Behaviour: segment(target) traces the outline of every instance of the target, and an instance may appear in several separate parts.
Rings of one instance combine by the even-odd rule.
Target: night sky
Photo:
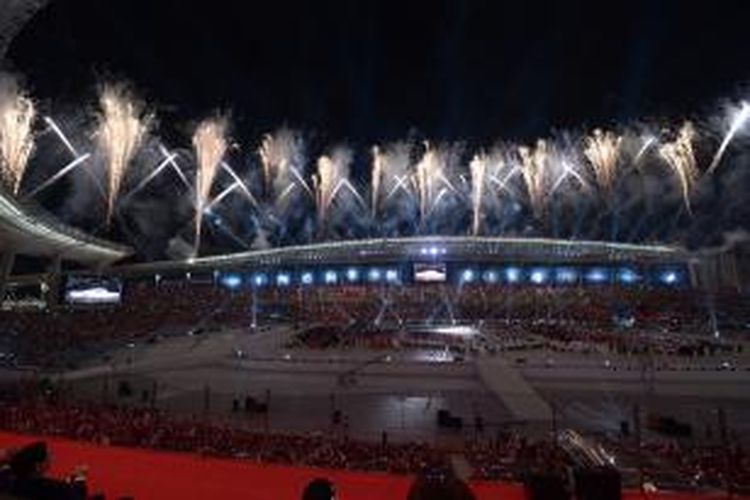
[[[706,112],[721,99],[741,97],[750,77],[749,3],[731,3],[643,0],[601,2],[328,0],[303,2],[276,1],[94,0],[53,1],[16,40],[9,54],[38,97],[74,102],[95,98],[96,81],[106,78],[127,78],[158,111],[164,129],[199,119],[216,108],[231,109],[240,140],[257,141],[258,135],[284,124],[317,133],[327,141],[363,145],[416,133],[429,138],[486,142],[501,138],[526,140],[560,128],[579,128],[644,118],[664,117],[677,119]]]
[[[672,129],[687,118],[702,125],[721,116],[726,103],[750,98],[750,2],[697,2],[644,0],[600,2],[323,0],[304,2],[275,1],[95,0],[52,0],[16,39],[10,49],[11,70],[23,76],[42,113],[66,119],[68,130],[80,134],[90,129],[100,82],[126,80],[159,118],[154,133],[170,147],[188,151],[195,123],[218,111],[231,112],[234,164],[255,176],[252,161],[262,135],[284,126],[303,132],[311,159],[342,143],[356,152],[351,177],[361,186],[367,186],[371,158],[369,146],[403,139],[460,142],[465,153],[486,148],[501,140],[532,144],[534,139],[571,129],[575,133],[643,122]],[[731,168],[724,167],[695,195],[696,217],[686,212],[674,182],[665,182],[664,166],[644,184],[634,177],[621,185],[619,196],[630,211],[599,216],[608,210],[605,199],[590,203],[582,209],[591,223],[590,237],[631,241],[680,241],[692,247],[719,244],[726,233],[749,225],[750,157],[736,146]],[[161,258],[174,235],[191,240],[193,209],[172,178],[163,177],[123,208],[123,222],[108,229],[101,224],[98,193],[70,177],[35,199],[65,221],[99,235],[135,244],[146,259]],[[302,216],[272,218],[268,206],[258,211],[233,198],[219,207],[224,225],[203,240],[201,249],[208,252],[247,248],[264,231],[275,245],[309,241],[315,206],[309,199],[296,205]],[[332,232],[343,239],[381,233],[383,216],[374,221],[348,211]],[[530,226],[533,218],[527,211],[509,215],[503,213],[491,234],[550,234],[549,228]],[[50,175],[66,152],[50,149],[49,140],[33,157],[29,186]],[[715,122],[697,151],[703,167],[720,140]],[[465,232],[469,215],[465,207],[443,219]],[[396,232],[405,236],[422,230],[407,216],[408,228]],[[629,203],[640,195],[660,203]],[[567,215],[565,221],[572,223],[584,217]]]

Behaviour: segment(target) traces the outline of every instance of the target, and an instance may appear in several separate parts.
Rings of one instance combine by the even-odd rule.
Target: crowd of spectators
[[[0,406],[0,428],[28,434],[65,437],[105,445],[116,445],[185,452],[195,452],[205,455],[238,458],[270,463],[352,470],[381,471],[397,474],[411,474],[447,467],[446,455],[423,443],[388,443],[374,444],[320,434],[272,434],[249,430],[233,424],[217,422],[201,416],[179,417],[155,409],[95,404],[72,404],[33,399],[3,402]]]
[[[136,283],[126,288],[122,303],[108,306],[86,307],[68,305],[49,310],[0,311],[0,341],[5,359],[19,365],[33,365],[44,368],[62,368],[58,364],[64,359],[59,353],[69,350],[85,351],[89,347],[115,342],[144,339],[161,332],[187,331],[199,327],[243,325],[248,323],[249,298],[244,295],[233,295],[223,288],[202,284],[189,284],[181,282],[169,282],[155,286],[145,283]]]
[[[219,422],[204,416],[177,416],[152,408],[69,402],[64,398],[35,396],[7,399],[0,403],[0,429],[40,436],[59,436],[108,446],[113,445],[195,453],[278,464],[364,471],[379,471],[396,474],[421,474],[427,471],[450,471],[449,452],[424,443],[389,443],[385,438],[379,443],[357,441],[341,435],[319,434],[285,434],[262,432],[245,428],[235,422]],[[730,484],[735,490],[750,491],[750,458],[738,444],[709,445],[671,439],[642,441],[640,450],[633,438],[599,436],[597,440],[614,458],[621,470],[640,470],[643,480],[662,488],[724,489]],[[552,474],[564,477],[576,463],[569,452],[549,439],[530,439],[524,432],[500,430],[494,437],[478,436],[464,443],[463,454],[470,465],[474,479],[498,481],[521,481],[530,474]]]

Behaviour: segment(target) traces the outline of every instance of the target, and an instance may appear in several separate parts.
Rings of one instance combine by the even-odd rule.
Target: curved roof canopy
[[[128,247],[96,238],[76,229],[53,220],[51,216],[32,206],[24,205],[13,199],[0,189],[0,252],[8,251],[19,254],[63,259],[90,265],[103,264],[110,264],[131,254],[132,250]]]
[[[690,254],[679,247],[652,245],[641,245],[595,241],[583,241],[535,238],[452,236],[419,236],[402,238],[334,241],[204,257],[179,261],[156,262],[119,267],[114,270],[121,273],[159,272],[169,270],[209,270],[239,266],[259,267],[294,266],[382,262],[398,262],[406,260],[439,259],[449,261],[553,263],[571,262],[590,263],[641,262],[673,263],[686,261]]]

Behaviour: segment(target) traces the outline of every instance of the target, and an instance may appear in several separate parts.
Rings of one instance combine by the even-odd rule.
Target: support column
[[[62,284],[61,280],[62,256],[55,256],[50,262],[47,268],[47,284],[49,288],[47,295],[47,302],[48,306],[53,307],[58,305],[60,301],[60,288]]]
[[[0,305],[4,298],[7,286],[7,282],[12,272],[15,260],[15,255],[16,254],[9,250],[3,253],[0,253]]]

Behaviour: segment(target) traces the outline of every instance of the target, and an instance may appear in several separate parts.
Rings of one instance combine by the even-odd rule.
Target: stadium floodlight
[[[368,273],[368,280],[371,282],[377,282],[381,280],[381,273],[380,269],[376,268],[371,268]]]
[[[327,270],[324,274],[324,280],[325,284],[336,284],[338,280],[338,276],[335,270]]]
[[[436,256],[440,253],[441,253],[439,248],[435,246],[431,246],[433,247],[430,247],[429,252],[431,256]]]
[[[291,281],[291,277],[290,277],[289,273],[278,273],[276,276],[276,282],[277,286],[286,286],[290,285]]]
[[[531,271],[530,276],[530,281],[534,284],[539,285],[543,284],[547,281],[548,275],[548,271],[543,268],[536,268]]]
[[[586,280],[590,283],[594,283],[594,284],[607,282],[609,279],[609,274],[608,270],[601,268],[592,268],[587,272],[586,276]]]
[[[555,278],[558,283],[563,284],[570,284],[575,283],[578,279],[578,274],[576,270],[572,268],[558,268],[556,271]]]
[[[483,278],[485,283],[492,284],[496,284],[499,280],[499,275],[497,271],[493,270],[486,270],[483,274]]]
[[[395,269],[388,269],[385,273],[385,277],[387,282],[391,283],[395,283],[399,281],[399,274],[397,270]]]
[[[349,282],[355,282],[359,280],[359,269],[353,267],[346,270],[346,277]]]
[[[301,274],[301,283],[304,285],[312,285],[314,282],[314,276],[312,272],[310,271],[306,271]]]
[[[266,274],[262,273],[256,273],[253,277],[253,278],[252,282],[255,287],[259,287],[264,286],[268,283],[268,278]]]
[[[623,268],[618,271],[617,278],[620,283],[627,284],[632,284],[637,282],[641,280],[641,276],[636,272],[632,269],[628,268]]]
[[[674,270],[666,270],[661,273],[659,277],[659,281],[664,284],[669,286],[676,285],[680,281],[680,277],[678,273]]]
[[[471,269],[464,269],[461,274],[461,275],[460,279],[461,283],[470,283],[474,281],[475,277],[475,272]]]
[[[505,278],[508,283],[518,283],[521,278],[521,270],[516,267],[510,267],[505,270]]]
[[[231,289],[235,289],[240,287],[242,283],[242,277],[236,274],[226,274],[221,279],[221,284],[226,287]]]

